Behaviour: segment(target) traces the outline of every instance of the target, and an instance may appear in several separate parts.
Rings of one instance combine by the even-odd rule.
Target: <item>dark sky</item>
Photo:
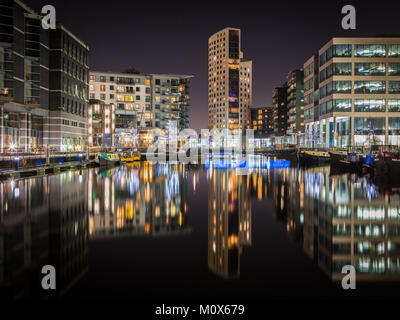
[[[46,4],[53,4],[57,10],[57,20],[62,22],[82,39],[88,43],[91,49],[90,68],[99,71],[119,71],[129,67],[134,67],[144,73],[164,73],[187,74],[194,76],[191,93],[192,104],[191,127],[195,129],[207,128],[207,46],[209,36],[228,26],[242,29],[242,47],[245,57],[253,60],[254,85],[253,106],[262,106],[271,104],[271,93],[273,87],[281,84],[289,70],[302,66],[307,59],[334,35],[347,35],[400,34],[399,1],[375,1],[373,6],[369,1],[273,1],[243,1],[239,3],[222,1],[164,1],[160,3],[153,1],[116,0],[110,1],[78,0],[25,0],[29,5],[39,11]],[[357,10],[357,32],[341,30],[341,8],[347,4],[353,4]]]

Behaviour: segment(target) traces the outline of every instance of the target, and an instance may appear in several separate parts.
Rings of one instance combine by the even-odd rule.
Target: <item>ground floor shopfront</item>
[[[350,115],[335,115],[313,122],[306,123],[304,142],[304,147],[311,148],[346,148],[351,146],[364,147],[369,147],[375,145],[387,145],[400,146],[400,115],[386,114],[375,115],[355,114]]]

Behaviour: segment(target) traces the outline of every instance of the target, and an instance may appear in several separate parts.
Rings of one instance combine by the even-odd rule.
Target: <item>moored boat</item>
[[[323,165],[329,163],[330,159],[330,156],[328,152],[320,151],[300,151],[298,157],[299,155],[299,159],[300,165],[304,166]]]
[[[120,165],[120,159],[119,154],[115,153],[109,153],[101,152],[103,153],[99,153],[96,158],[96,163],[97,163],[101,166],[99,167],[111,168]]]

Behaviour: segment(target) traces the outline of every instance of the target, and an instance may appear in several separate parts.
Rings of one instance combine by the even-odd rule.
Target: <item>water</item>
[[[343,299],[365,297],[376,298],[397,297],[400,283],[400,196],[396,190],[382,192],[365,178],[344,175],[330,177],[329,168],[299,169],[273,164],[253,166],[249,172],[218,166],[151,165],[147,163],[103,171],[93,169],[4,183],[0,184],[0,296],[9,299],[23,298],[90,299],[134,299],[138,300],[171,299],[187,300],[205,298],[247,299],[256,298],[336,298]],[[40,270],[46,264],[55,265],[57,272],[57,291],[51,293],[43,291],[40,286],[41,277]],[[342,266],[352,264],[357,268],[357,290],[352,292],[341,290]]]

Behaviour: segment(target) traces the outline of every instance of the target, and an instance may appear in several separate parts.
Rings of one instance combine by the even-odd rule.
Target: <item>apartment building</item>
[[[56,30],[46,30],[41,27],[41,16],[21,0],[3,0],[0,4],[0,72],[0,153],[9,152],[30,152],[48,147],[57,151],[82,151],[86,144],[86,124],[88,96],[88,69],[89,47],[62,24],[57,24]]]
[[[270,106],[271,107],[264,107],[252,108],[250,109],[251,115],[251,123],[250,128],[254,130],[254,134],[255,138],[260,137],[269,137],[273,135],[274,131],[274,107]]]
[[[305,118],[306,127],[305,132],[307,143],[310,147],[314,140],[314,147],[325,148],[356,146],[387,145],[400,145],[400,37],[366,37],[362,38],[333,38],[318,51],[318,80],[314,70],[314,89],[309,84],[305,84],[306,97]],[[310,81],[312,72],[307,72],[305,82]],[[311,58],[305,65],[305,70],[313,63]],[[314,102],[310,101],[313,90],[314,94]],[[316,105],[315,99],[319,99]]]
[[[304,72],[301,68],[300,70],[292,70],[287,76],[287,99],[288,121],[287,135],[291,136],[291,143],[296,145],[297,141],[297,137],[301,137],[305,130],[304,117]]]
[[[179,75],[171,75],[153,74],[147,75],[127,73],[101,72],[90,72],[90,99],[103,101],[107,105],[115,105],[115,137],[114,146],[127,147],[132,139],[132,135],[142,132],[157,128],[165,130],[172,124],[179,130],[189,128],[190,98],[189,96],[191,76]]]
[[[209,129],[228,129],[233,133],[238,133],[247,128],[250,124],[250,108],[252,104],[252,61],[248,59],[244,59],[241,49],[241,33],[240,29],[230,28],[226,28],[210,36],[208,44],[208,81],[209,99],[208,103],[209,109]]]
[[[276,137],[285,137],[287,132],[288,126],[288,119],[287,96],[287,88],[288,90],[286,83],[282,87],[278,87],[273,89],[272,95],[274,108],[274,133]]]

